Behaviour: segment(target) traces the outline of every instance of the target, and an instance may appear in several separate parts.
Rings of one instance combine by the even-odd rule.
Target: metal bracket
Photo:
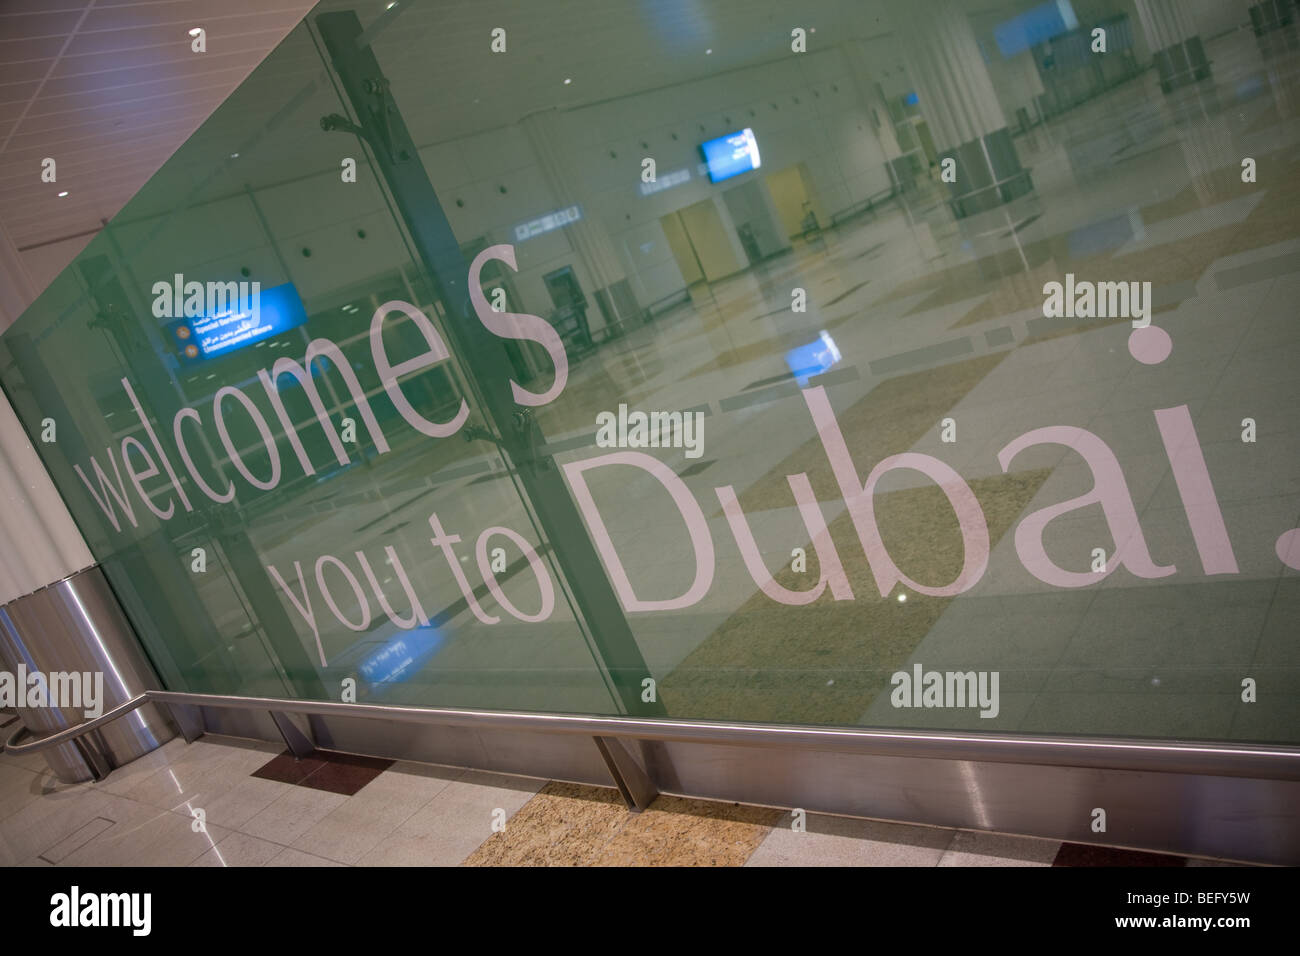
[[[363,138],[369,140],[368,132],[350,121],[340,114],[334,113],[321,117],[320,124],[323,130],[327,132],[334,131],[348,132]]]
[[[619,738],[596,736],[593,739],[616,785],[624,799],[630,812],[642,812],[658,797],[659,793],[655,785],[638,761],[629,753]]]
[[[287,714],[274,711],[269,712],[288,748],[296,758],[301,759],[312,755],[316,749],[314,744],[290,719]]]
[[[516,432],[523,440],[526,445],[527,450],[523,460],[533,465],[540,471],[547,471],[552,465],[552,459],[542,451],[543,446],[542,433],[530,408],[525,408],[514,411],[511,422]]]
[[[71,742],[91,771],[94,780],[101,781],[109,776],[113,768],[106,755],[98,731],[93,731],[85,735],[75,738]]]
[[[467,424],[462,432],[463,438],[467,443],[471,443],[477,440],[484,440],[489,441],[500,447],[504,448],[504,444],[501,439],[488,429],[477,425]]]
[[[529,464],[542,471],[552,468],[552,458],[543,452],[542,434],[530,409],[518,409],[511,415],[510,424],[516,434],[523,440],[526,450],[521,454],[516,444],[512,457],[520,464]],[[492,442],[509,455],[512,447],[488,429],[477,425],[466,425],[462,432],[465,442],[484,440]]]
[[[334,113],[322,117],[320,121],[321,128],[326,132],[337,131],[351,133],[360,137],[376,151],[382,150],[389,162],[404,162],[412,157],[407,149],[396,149],[390,118],[397,111],[389,91],[389,81],[384,77],[364,79],[363,87],[370,100],[360,107],[368,115],[362,116],[362,125],[355,124],[342,115]]]
[[[203,717],[199,709],[183,704],[171,703],[157,705],[167,712],[180,731],[187,744],[195,742],[205,733]]]

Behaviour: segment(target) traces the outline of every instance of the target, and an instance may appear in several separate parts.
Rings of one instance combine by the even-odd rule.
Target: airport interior
[[[320,0],[6,0],[0,22],[0,667],[0,863],[10,866],[1230,866],[1300,862],[1300,10],[1294,0]]]

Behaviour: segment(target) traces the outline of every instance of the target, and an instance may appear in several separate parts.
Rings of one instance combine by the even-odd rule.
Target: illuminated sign
[[[761,164],[759,152],[754,134],[750,127],[741,131],[703,143],[700,147],[704,156],[711,181],[715,183],[758,168]]]
[[[792,373],[801,387],[805,387],[810,377],[825,372],[841,360],[841,353],[828,332],[824,330],[819,333],[819,338],[810,343],[791,350],[786,354],[786,362]]]
[[[689,168],[683,168],[658,177],[654,182],[641,182],[639,188],[643,196],[649,195],[672,188],[690,181],[691,175]]]
[[[519,242],[565,226],[582,218],[582,213],[579,205],[573,205],[519,225],[514,228],[515,240]]]
[[[1077,28],[1078,20],[1069,0],[1050,0],[994,27],[993,31],[995,40],[1003,57],[1008,58],[1061,34]]]
[[[195,362],[226,354],[273,337],[305,323],[307,319],[305,308],[294,285],[288,283],[254,293],[250,301],[238,301],[219,311],[173,322],[166,327],[173,343],[184,361]]]
[[[409,631],[401,631],[368,656],[358,664],[358,672],[368,686],[372,696],[385,685],[407,681],[436,652],[443,642],[442,634],[435,627],[422,627]]]

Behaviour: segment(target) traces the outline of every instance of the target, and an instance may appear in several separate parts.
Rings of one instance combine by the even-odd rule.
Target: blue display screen
[[[830,369],[841,360],[841,353],[828,332],[823,330],[819,334],[819,338],[809,343],[786,352],[786,362],[800,387],[805,387],[810,377],[820,374]]]
[[[1031,47],[1077,27],[1078,21],[1069,0],[1050,0],[994,27],[993,33],[1000,52],[1004,58],[1013,56]]]
[[[370,696],[378,696],[390,685],[403,682],[409,679],[430,659],[443,643],[444,637],[435,627],[429,626],[400,632],[389,639],[359,663],[357,669],[368,690]]]
[[[303,303],[293,283],[287,283],[264,290],[255,290],[246,296],[241,295],[222,310],[169,323],[167,329],[184,362],[194,362],[214,358],[266,340],[305,323],[308,318]]]
[[[752,129],[748,128],[704,143],[700,147],[707,165],[710,180],[715,183],[758,168],[760,164],[760,155]]]

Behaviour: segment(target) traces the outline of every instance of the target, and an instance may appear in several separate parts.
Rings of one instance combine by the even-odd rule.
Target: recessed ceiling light
[[[65,190],[58,193],[58,197],[60,198],[65,197],[69,195],[69,192]]]
[[[706,55],[711,55],[713,52],[712,48],[708,48],[707,50],[706,48]]]
[[[898,602],[902,603],[906,602],[907,598],[906,593],[900,593],[897,598]]]
[[[565,78],[564,83],[566,85],[568,85],[572,82],[571,78]]]

